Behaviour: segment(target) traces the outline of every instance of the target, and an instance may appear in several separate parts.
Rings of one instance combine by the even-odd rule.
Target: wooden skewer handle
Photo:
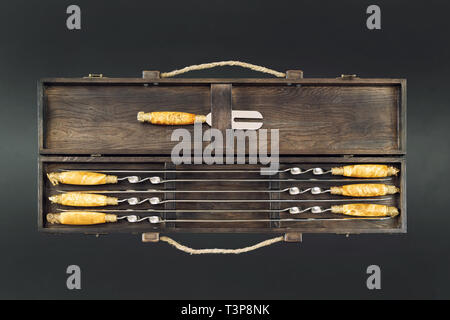
[[[374,164],[365,164],[361,165],[350,165],[342,167],[338,167],[332,168],[332,175],[341,175],[349,177],[372,178],[385,177],[395,175],[400,171],[396,168],[391,166]]]
[[[51,224],[76,225],[90,225],[108,223],[117,222],[117,215],[113,214],[107,214],[99,212],[77,211],[67,211],[69,212],[53,213],[48,213],[46,216],[47,221]]]
[[[384,205],[374,204],[346,204],[344,205],[335,205],[331,207],[331,211],[334,213],[348,215],[352,216],[371,217],[391,216],[391,217],[395,216],[399,214],[398,208]]]
[[[197,122],[202,123],[206,122],[206,116],[202,115],[196,115],[191,113],[179,112],[152,112],[148,113],[142,112],[137,113],[137,120],[141,122],[148,122],[153,124],[164,125],[184,125],[193,124]]]
[[[331,194],[335,194],[339,195],[355,197],[364,197],[383,196],[389,194],[394,194],[400,191],[398,188],[392,185],[380,184],[349,184],[351,185],[346,185],[338,187],[331,187],[330,190]]]
[[[47,176],[52,184],[56,185],[60,183],[64,184],[79,185],[91,185],[112,184],[117,183],[117,176],[103,174],[99,173],[83,171],[66,171],[62,172],[56,172],[48,173]]]
[[[73,206],[90,207],[97,206],[118,205],[118,198],[105,196],[106,195],[84,193],[76,192],[69,192],[60,194],[49,197],[49,199],[52,203],[64,205],[69,206]]]

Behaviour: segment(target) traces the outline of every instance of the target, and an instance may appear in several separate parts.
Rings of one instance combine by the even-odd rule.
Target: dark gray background
[[[267,299],[329,298],[450,298],[449,190],[445,182],[449,181],[449,87],[449,3],[444,1],[247,1],[135,1],[7,1],[0,4],[0,107],[0,189],[2,209],[0,216],[0,298],[244,298]],[[343,73],[356,73],[362,77],[408,78],[408,233],[404,235],[305,235],[303,244],[280,244],[240,256],[190,256],[169,248],[167,244],[142,244],[137,235],[111,235],[99,238],[81,235],[46,235],[37,232],[36,166],[37,160],[36,81],[42,77],[78,77],[93,73],[102,73],[108,76],[139,77],[143,69],[168,71],[188,65],[230,59],[236,59],[281,70],[303,68],[306,77],[336,77]],[[268,235],[178,235],[174,237],[195,247],[237,247],[264,239]],[[65,285],[65,269],[70,263],[82,267],[82,291],[68,291]],[[365,25],[368,4],[379,4],[382,10],[382,31],[368,31]],[[82,31],[66,30],[66,6],[77,3],[82,9]],[[382,291],[366,290],[366,266],[378,264],[382,270]],[[189,76],[260,76],[238,68],[223,69],[194,73]]]

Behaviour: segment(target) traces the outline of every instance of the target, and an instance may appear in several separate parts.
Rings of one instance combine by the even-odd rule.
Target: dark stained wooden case
[[[274,233],[406,233],[406,79],[362,79],[354,77],[343,77],[328,79],[304,79],[300,71],[288,71],[286,79],[231,79],[159,78],[159,72],[144,72],[143,78],[61,78],[43,79],[38,83],[39,137],[39,203],[38,226],[41,231],[60,233],[74,232],[99,234],[117,232],[143,233],[148,232],[249,232]],[[257,110],[263,114],[263,129],[280,129],[280,169],[295,165],[305,168],[317,166],[330,167],[338,165],[362,163],[377,163],[390,164],[400,168],[400,174],[389,182],[402,188],[400,194],[388,197],[383,203],[399,207],[400,215],[394,219],[379,221],[304,221],[291,223],[277,222],[215,223],[177,223],[175,219],[187,216],[180,213],[168,213],[163,217],[174,221],[157,226],[146,223],[132,224],[124,222],[84,227],[52,225],[45,223],[45,214],[57,208],[46,199],[58,190],[76,190],[81,188],[67,185],[52,186],[44,176],[48,172],[60,169],[114,169],[118,170],[135,169],[149,170],[219,168],[260,168],[254,165],[192,165],[174,166],[169,158],[172,148],[177,142],[169,141],[174,127],[138,123],[135,116],[140,111],[182,111],[205,115],[212,111],[213,127],[223,130],[231,127],[230,110]],[[276,201],[269,203],[224,204],[220,203],[176,203],[176,209],[230,209],[244,206],[250,209],[278,209],[283,205]],[[273,182],[263,183],[220,183],[209,187],[247,189],[251,188],[276,189],[287,187],[286,182]],[[216,218],[273,219],[287,217],[287,213],[248,213],[242,214],[215,214]],[[178,195],[169,190],[203,188],[195,184],[176,182],[158,186],[167,190],[166,199],[174,199]],[[131,187],[120,185],[91,186],[91,190],[148,189],[153,185],[135,185]],[[287,199],[285,194],[246,195],[238,194],[233,198],[251,199]],[[172,179],[196,176],[191,174],[168,173],[163,178]],[[211,218],[211,213],[190,213],[192,218]],[[277,174],[272,179],[289,178],[288,174]],[[251,175],[225,175],[231,178],[244,178]],[[166,203],[163,208],[175,209],[174,203]],[[188,194],[183,198],[198,199],[198,195]],[[318,217],[321,215],[305,214],[301,217]],[[226,178],[217,174],[205,174],[218,178]],[[192,132],[194,126],[182,126]],[[312,195],[305,195],[303,199],[314,199]],[[208,195],[215,199],[219,195]]]

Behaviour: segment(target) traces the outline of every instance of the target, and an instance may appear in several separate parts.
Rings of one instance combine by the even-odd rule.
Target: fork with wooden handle
[[[183,112],[170,112],[166,111],[164,112],[148,112],[150,113],[140,112],[137,115],[137,120],[141,122],[146,122],[159,125],[188,125],[196,123],[206,123],[211,126],[212,125],[211,112],[207,115],[199,115]],[[257,130],[264,124],[261,122],[249,122],[235,121],[236,118],[247,119],[264,119],[261,113],[257,111],[237,110],[232,110],[231,119],[232,129],[249,130]]]

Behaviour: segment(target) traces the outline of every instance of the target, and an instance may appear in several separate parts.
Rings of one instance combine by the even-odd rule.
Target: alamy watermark
[[[371,265],[367,267],[366,272],[366,273],[370,275],[367,279],[366,281],[366,285],[369,290],[380,289],[381,289],[381,270],[379,266],[377,265]]]
[[[266,165],[269,167],[261,167],[261,175],[271,175],[276,173],[279,168],[279,129],[270,129],[270,156],[268,152],[268,136],[269,130],[265,129],[253,130],[242,130],[226,129],[225,138],[220,130],[213,128],[207,130],[203,132],[201,123],[195,123],[193,138],[189,130],[182,128],[176,129],[172,132],[171,141],[179,141],[172,150],[171,155],[172,162],[176,165],[185,164],[235,164],[245,164],[248,156],[248,164],[257,164]],[[203,150],[203,142],[211,142],[206,146]]]
[[[81,270],[79,266],[77,265],[69,265],[66,270],[66,273],[70,275],[69,276],[66,281],[66,283],[67,289],[72,290],[76,289],[79,290],[81,289]]]
[[[369,30],[377,30],[381,29],[381,10],[379,6],[377,5],[371,5],[367,7],[366,12],[366,13],[371,15],[366,19],[366,25]]]
[[[66,27],[70,30],[80,30],[81,28],[81,10],[79,6],[77,5],[69,5],[66,10],[66,13],[70,15],[66,18]]]

